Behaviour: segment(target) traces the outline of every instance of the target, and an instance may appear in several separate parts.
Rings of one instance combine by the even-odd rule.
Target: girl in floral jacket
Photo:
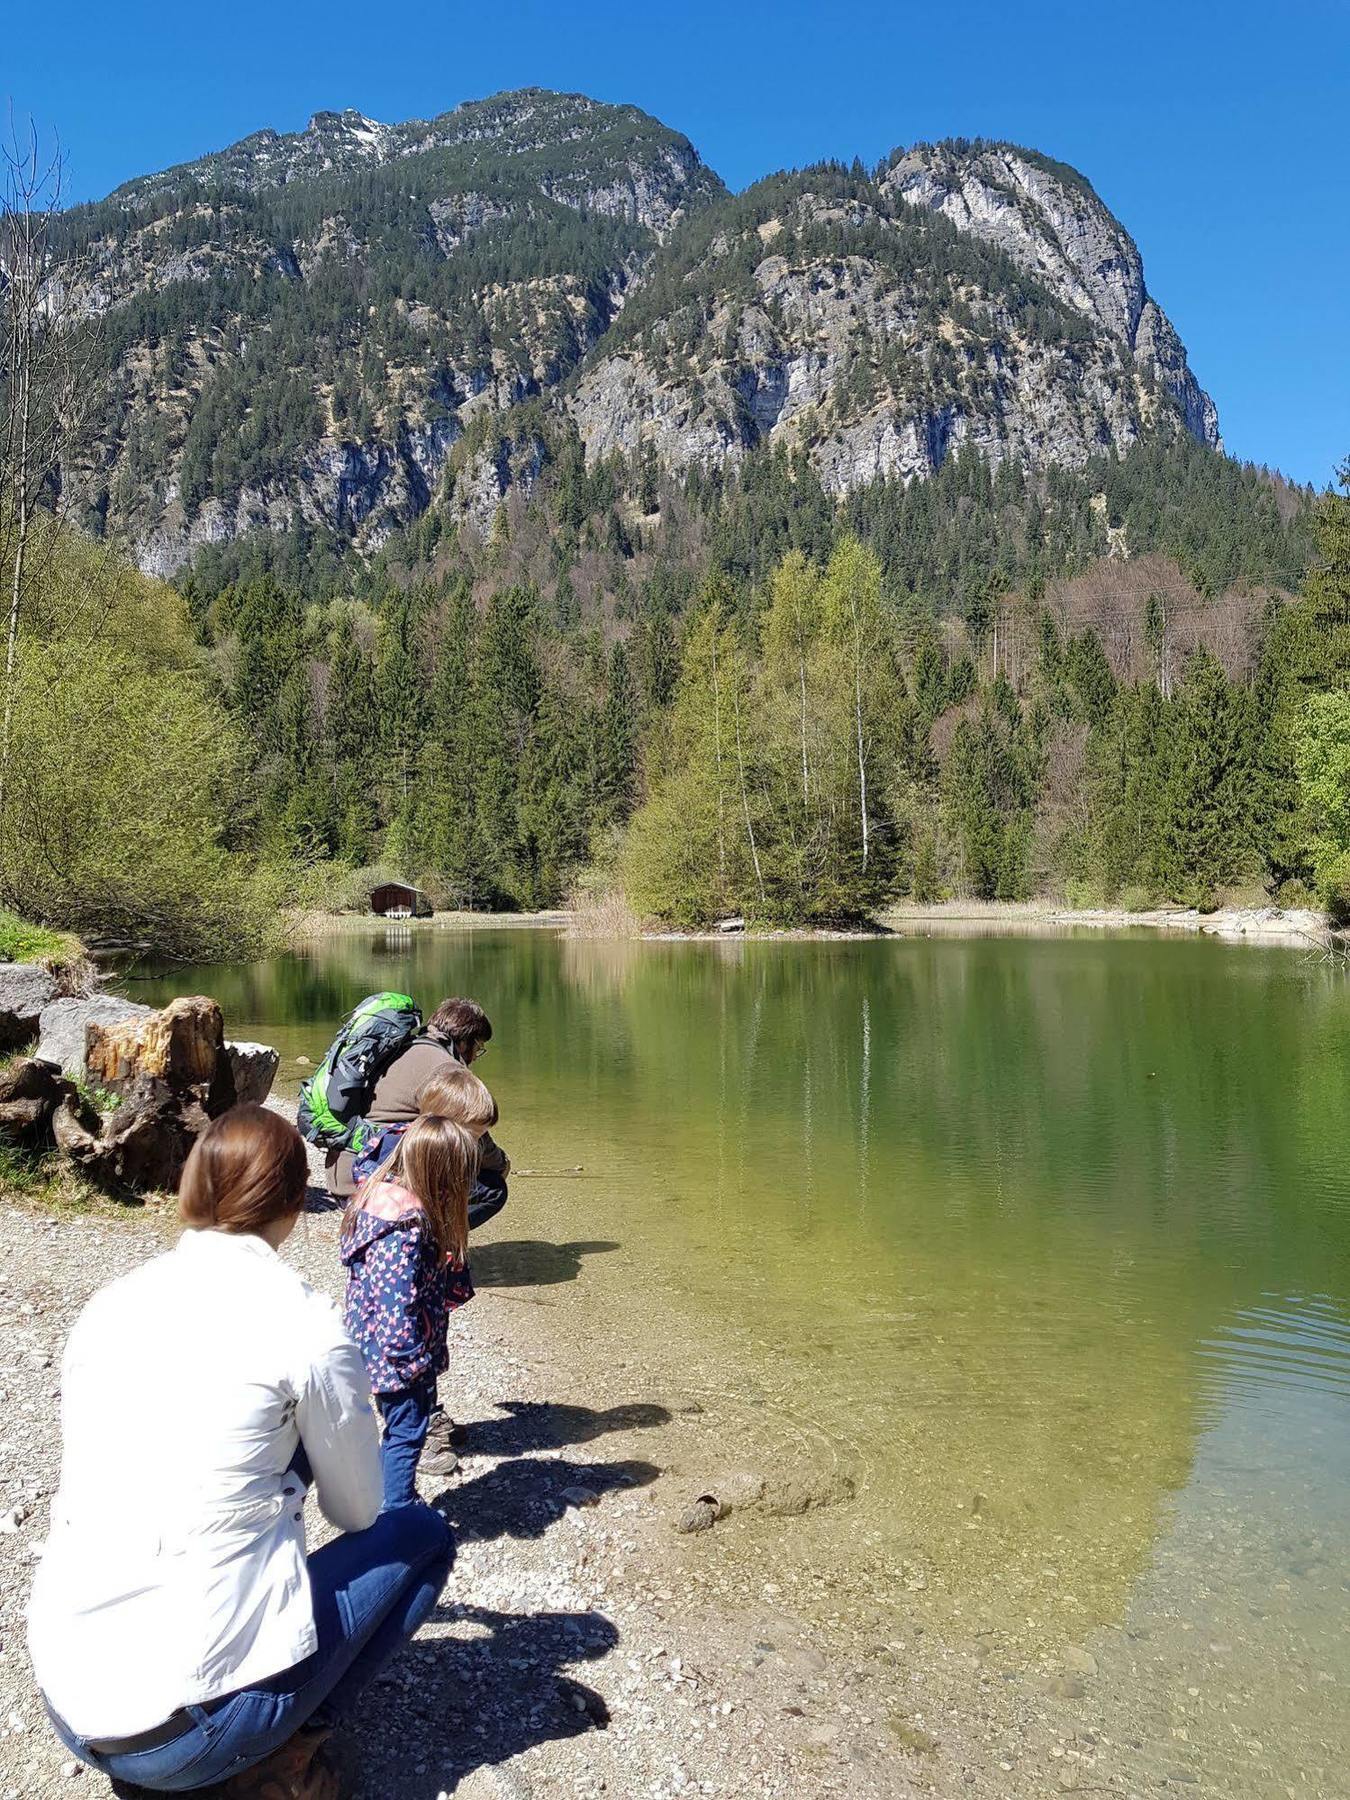
[[[344,1322],[362,1355],[384,1427],[382,1458],[385,1510],[416,1501],[415,1476],[436,1396],[436,1378],[448,1368],[448,1314],[473,1296],[467,1261],[468,1201],[478,1166],[478,1140],[455,1120],[424,1114],[411,1124],[385,1160],[355,1194],[342,1220],[341,1253],[347,1272]]]

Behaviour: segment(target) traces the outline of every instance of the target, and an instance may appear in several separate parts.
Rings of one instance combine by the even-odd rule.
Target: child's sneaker
[[[419,1470],[438,1476],[446,1476],[456,1473],[460,1467],[460,1459],[453,1450],[446,1446],[425,1451],[419,1462]]]
[[[459,1457],[451,1446],[460,1430],[442,1407],[437,1407],[430,1415],[420,1466],[429,1472],[438,1475],[454,1474],[459,1469]]]
[[[461,1443],[465,1435],[464,1428],[456,1423],[442,1407],[438,1406],[430,1413],[425,1443],[428,1450],[448,1449]]]

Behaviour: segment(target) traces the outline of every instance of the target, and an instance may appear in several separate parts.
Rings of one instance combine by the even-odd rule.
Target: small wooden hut
[[[432,916],[433,908],[425,894],[409,884],[398,882],[388,882],[374,889],[371,894],[371,909],[376,915],[393,920]]]

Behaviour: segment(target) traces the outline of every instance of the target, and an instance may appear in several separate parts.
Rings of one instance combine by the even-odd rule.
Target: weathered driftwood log
[[[156,1013],[106,1024],[91,1022],[87,1028],[85,1064],[91,1083],[105,1091],[137,1100],[137,1104],[160,1106],[161,1098],[154,1090],[161,1086],[182,1103],[185,1114],[196,1107],[203,1115],[196,1130],[236,1102],[233,1066],[225,1053],[223,1019],[219,1005],[207,996],[180,997]]]
[[[25,1058],[0,1071],[0,1144],[36,1149],[50,1143],[51,1123],[56,1109],[67,1100],[79,1101],[74,1087],[55,1066],[35,1058]]]

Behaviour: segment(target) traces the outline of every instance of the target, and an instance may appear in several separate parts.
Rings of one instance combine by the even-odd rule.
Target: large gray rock
[[[38,1037],[40,1015],[56,998],[58,989],[56,980],[48,970],[37,964],[0,964],[0,1055],[24,1048]]]
[[[155,1009],[114,995],[100,994],[91,997],[56,1000],[41,1011],[39,1040],[36,1054],[42,1060],[56,1064],[69,1076],[80,1079],[85,1072],[86,1032],[89,1024],[112,1025],[128,1019],[150,1015]]]
[[[237,1104],[263,1104],[269,1096],[279,1064],[279,1053],[275,1048],[259,1043],[242,1041],[234,1042],[227,1041],[224,1047],[233,1072]]]

